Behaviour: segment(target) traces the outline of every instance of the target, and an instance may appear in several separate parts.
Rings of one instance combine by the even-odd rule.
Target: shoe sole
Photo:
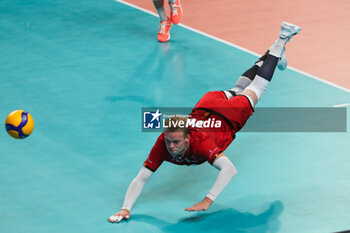
[[[283,22],[281,28],[285,28],[285,31],[291,32],[293,31],[295,32],[290,35],[291,36],[279,37],[283,39],[290,37],[288,38],[290,38],[296,35],[300,32],[302,28],[294,24],[289,23],[287,22]]]
[[[168,42],[170,39],[170,34],[166,41],[162,41],[158,39],[159,42],[164,43]]]

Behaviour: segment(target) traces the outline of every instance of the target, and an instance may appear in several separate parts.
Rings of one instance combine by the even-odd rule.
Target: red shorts
[[[244,126],[247,120],[252,114],[254,111],[247,97],[242,95],[235,96],[229,99],[228,100],[226,96],[223,91],[215,91],[211,92],[207,92],[199,101],[195,106],[193,110],[198,109],[202,109],[217,115],[219,116],[228,122],[228,124],[232,126],[234,131],[237,132]]]

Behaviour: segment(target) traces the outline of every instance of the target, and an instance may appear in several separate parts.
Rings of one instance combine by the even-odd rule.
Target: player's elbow
[[[218,169],[221,170],[222,173],[226,175],[225,176],[231,179],[236,175],[237,171],[235,167],[231,161],[225,156],[222,156],[220,157],[214,161],[213,165]]]
[[[228,166],[227,170],[228,168],[228,172],[230,175],[232,180],[232,178],[234,178],[237,173],[237,171],[233,164],[232,165],[232,162],[230,166]]]

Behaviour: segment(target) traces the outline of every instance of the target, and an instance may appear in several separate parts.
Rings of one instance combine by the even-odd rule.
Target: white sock
[[[271,46],[269,50],[269,54],[279,58],[279,56],[280,58],[284,47],[287,42],[287,41],[288,40],[284,39],[279,38],[279,39],[275,41],[273,45]]]
[[[270,82],[267,80],[263,78],[258,75],[256,75],[256,77],[254,79],[246,89],[248,89],[254,92],[257,96],[258,100],[260,99],[263,94],[266,90]]]
[[[240,76],[236,84],[235,83],[235,87],[230,90],[234,91],[236,94],[240,94],[243,90],[244,89],[253,81],[249,79],[250,78],[244,76]]]

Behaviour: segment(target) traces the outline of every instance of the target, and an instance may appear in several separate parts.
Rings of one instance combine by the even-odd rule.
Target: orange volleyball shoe
[[[171,11],[170,14],[171,12],[171,19],[174,24],[176,24],[180,23],[183,13],[183,12],[180,0],[176,0],[176,2],[175,3],[171,3],[169,2],[170,7]]]
[[[172,25],[171,19],[168,16],[168,20],[166,22],[165,20],[160,22],[158,37],[158,41],[161,42],[165,42],[169,41],[170,37],[170,29]]]

